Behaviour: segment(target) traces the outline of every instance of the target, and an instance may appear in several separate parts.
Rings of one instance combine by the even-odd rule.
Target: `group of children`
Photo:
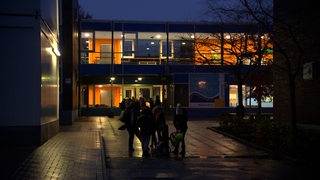
[[[184,138],[187,128],[186,124],[187,118],[181,114],[186,114],[182,109],[180,104],[178,104],[174,117],[174,125],[177,131],[184,136],[174,140],[172,136],[177,132],[171,134],[169,137],[169,129],[165,119],[165,115],[160,100],[157,98],[154,104],[151,102],[148,106],[146,101],[142,99],[138,101],[134,101],[133,99],[128,99],[121,104],[122,111],[120,117],[120,121],[124,122],[124,126],[120,127],[121,130],[127,129],[129,136],[129,141],[128,143],[130,152],[134,151],[133,144],[134,135],[140,140],[143,152],[143,156],[145,157],[150,155],[150,150],[151,148],[156,150],[157,155],[168,155],[170,151],[169,145],[169,141],[176,142],[178,139],[178,143],[174,143],[174,149],[173,153],[177,153],[179,147],[180,141],[182,150],[180,154],[185,155],[185,145]],[[151,108],[150,104],[153,106]]]

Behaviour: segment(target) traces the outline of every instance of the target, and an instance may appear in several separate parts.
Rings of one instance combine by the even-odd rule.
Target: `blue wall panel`
[[[110,65],[104,64],[81,64],[80,67],[80,75],[87,75],[85,74],[94,75],[109,75],[110,71]]]
[[[171,65],[173,66],[169,66],[169,72],[172,74],[179,73],[194,72],[194,66],[188,65]]]

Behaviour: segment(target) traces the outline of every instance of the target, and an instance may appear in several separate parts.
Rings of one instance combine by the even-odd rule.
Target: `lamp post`
[[[111,105],[110,104],[112,110],[113,106],[113,96],[114,98],[113,93],[113,83],[115,79],[115,77],[110,77],[110,82],[111,86],[110,90],[111,96],[111,101],[110,99]]]

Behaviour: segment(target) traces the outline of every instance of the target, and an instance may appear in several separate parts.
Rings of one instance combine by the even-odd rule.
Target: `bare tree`
[[[239,3],[237,7],[229,7],[222,6],[222,8],[217,8],[213,6],[215,1],[211,0],[208,0],[208,4],[221,12],[227,12],[228,16],[227,17],[239,16],[236,14],[245,14],[242,18],[242,20],[248,20],[259,23],[264,29],[268,30],[273,26],[273,33],[269,35],[273,45],[274,55],[277,59],[275,60],[272,68],[275,76],[274,80],[278,81],[276,84],[286,85],[288,90],[289,107],[285,107],[290,109],[290,113],[286,115],[285,119],[290,119],[291,121],[294,139],[296,138],[297,132],[297,91],[296,93],[297,84],[301,79],[303,63],[307,62],[310,58],[318,56],[314,54],[319,46],[317,39],[309,36],[317,34],[311,29],[306,29],[304,25],[306,22],[296,20],[307,20],[304,16],[315,17],[315,12],[305,10],[308,3],[295,1],[291,3],[289,8],[285,2],[280,1],[275,1],[277,4],[273,12],[273,0],[238,0]],[[275,91],[281,91],[280,86]],[[285,95],[283,92],[281,96]]]
[[[215,20],[220,22],[224,27],[231,23],[242,25],[247,28],[242,30],[242,33],[224,33],[220,35],[221,42],[217,43],[216,46],[223,46],[223,56],[220,64],[232,64],[234,68],[235,76],[237,78],[238,92],[238,107],[237,112],[240,117],[244,116],[243,95],[242,86],[247,79],[251,80],[249,93],[248,91],[249,98],[255,98],[258,103],[258,113],[261,114],[261,101],[272,95],[271,87],[269,81],[265,86],[261,80],[259,85],[256,74],[262,74],[262,70],[267,68],[262,68],[262,64],[266,65],[266,62],[272,64],[272,60],[268,51],[272,50],[272,40],[270,37],[270,29],[267,29],[257,21],[252,18],[245,6],[240,3],[241,6],[227,3],[229,2],[208,0],[209,10],[215,18]],[[244,73],[244,66],[248,65],[251,66],[248,72]],[[236,1],[230,1],[234,3]],[[248,25],[252,23],[252,26]]]
[[[88,12],[85,11],[81,6],[82,5],[78,5],[78,15],[80,19],[92,19],[92,15]]]
[[[294,139],[295,141],[297,134],[297,113],[296,90],[296,85],[297,79],[302,72],[302,65],[306,57],[306,52],[313,46],[309,46],[304,42],[304,38],[301,34],[303,26],[296,22],[290,22],[287,18],[283,17],[281,13],[275,16],[267,11],[261,6],[261,0],[256,0],[256,4],[258,4],[260,14],[256,13],[258,11],[249,2],[248,0],[241,0],[243,6],[247,9],[249,13],[254,19],[262,24],[266,27],[270,23],[265,19],[272,19],[274,26],[274,31],[271,37],[273,41],[275,51],[278,59],[274,63],[273,69],[275,73],[283,71],[287,76],[290,103],[291,115],[291,121]]]

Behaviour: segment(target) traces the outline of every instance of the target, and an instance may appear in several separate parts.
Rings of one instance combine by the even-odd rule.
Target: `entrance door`
[[[124,93],[125,98],[130,98],[134,97],[135,98],[136,97],[135,92],[135,88],[124,88],[124,91],[125,95]]]
[[[150,98],[150,88],[140,88],[139,93],[140,93],[140,97],[143,97],[147,100],[151,99]]]

